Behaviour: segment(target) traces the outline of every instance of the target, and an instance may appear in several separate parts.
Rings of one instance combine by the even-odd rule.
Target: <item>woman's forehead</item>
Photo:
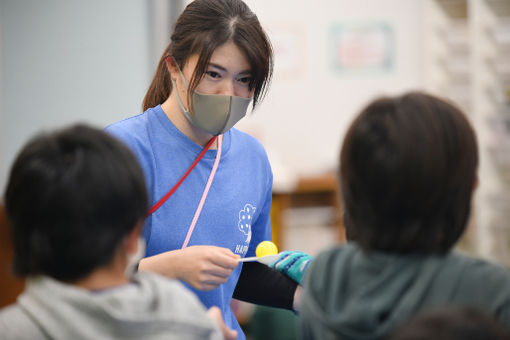
[[[231,41],[230,41],[217,47],[213,52],[209,61],[209,66],[215,67],[230,73],[234,74],[251,72],[252,68],[244,52],[236,45]],[[193,69],[195,69],[199,59],[199,54],[194,54],[189,57],[187,61],[187,66]]]

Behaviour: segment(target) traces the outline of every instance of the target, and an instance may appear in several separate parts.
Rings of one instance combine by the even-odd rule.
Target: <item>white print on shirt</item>
[[[252,234],[251,227],[253,216],[256,210],[256,207],[255,207],[250,204],[246,204],[244,208],[244,209],[239,212],[239,218],[238,227],[241,232],[247,236],[245,243],[248,244],[250,243]]]
[[[247,253],[248,249],[248,245],[246,245],[238,244],[237,246],[236,244],[235,252],[233,253],[243,256]]]

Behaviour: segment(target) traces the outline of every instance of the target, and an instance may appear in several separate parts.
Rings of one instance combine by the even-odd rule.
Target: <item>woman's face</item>
[[[214,50],[206,70],[195,91],[204,94],[218,94],[248,98],[252,97],[254,93],[254,89],[250,90],[249,85],[251,78],[251,67],[242,51],[232,42],[227,42]],[[199,55],[191,55],[187,61],[183,70],[183,75],[189,83],[198,61]],[[186,86],[183,86],[181,77],[175,77],[178,83],[179,93],[182,98],[186,98]]]

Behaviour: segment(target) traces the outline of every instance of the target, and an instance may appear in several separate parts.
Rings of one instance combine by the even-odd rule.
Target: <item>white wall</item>
[[[40,129],[57,127],[71,122],[82,121],[102,126],[128,116],[138,113],[141,109],[141,103],[152,74],[149,70],[148,51],[149,19],[147,2],[135,0],[89,0],[85,1],[73,0],[0,0],[0,100],[0,189],[3,194],[8,169],[21,145],[34,133]]]
[[[336,166],[341,141],[348,125],[357,111],[370,99],[377,95],[399,93],[404,90],[421,88],[423,83],[422,64],[422,0],[317,0],[313,1],[295,0],[247,0],[248,4],[257,15],[271,37],[283,26],[290,26],[303,33],[302,70],[293,76],[279,74],[279,59],[275,65],[275,77],[269,95],[252,117],[241,124],[244,129],[252,131],[261,138],[272,155],[276,180],[286,180],[278,177],[280,173],[289,176],[293,174],[312,174],[329,170]],[[388,73],[370,73],[359,75],[339,74],[330,68],[328,31],[333,23],[362,23],[371,21],[387,22],[393,29],[395,40],[395,67]]]

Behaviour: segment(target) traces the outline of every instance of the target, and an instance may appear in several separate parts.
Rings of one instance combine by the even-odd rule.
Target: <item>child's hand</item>
[[[207,312],[210,318],[211,318],[216,322],[220,329],[223,335],[225,340],[233,340],[237,339],[237,331],[231,329],[225,324],[221,311],[217,306],[212,306],[214,307],[209,308]]]
[[[295,281],[300,285],[302,285],[302,282],[306,269],[313,258],[309,255],[303,252],[299,251],[285,251],[280,254],[278,259],[273,262],[269,264],[269,266],[281,272],[289,277]]]

